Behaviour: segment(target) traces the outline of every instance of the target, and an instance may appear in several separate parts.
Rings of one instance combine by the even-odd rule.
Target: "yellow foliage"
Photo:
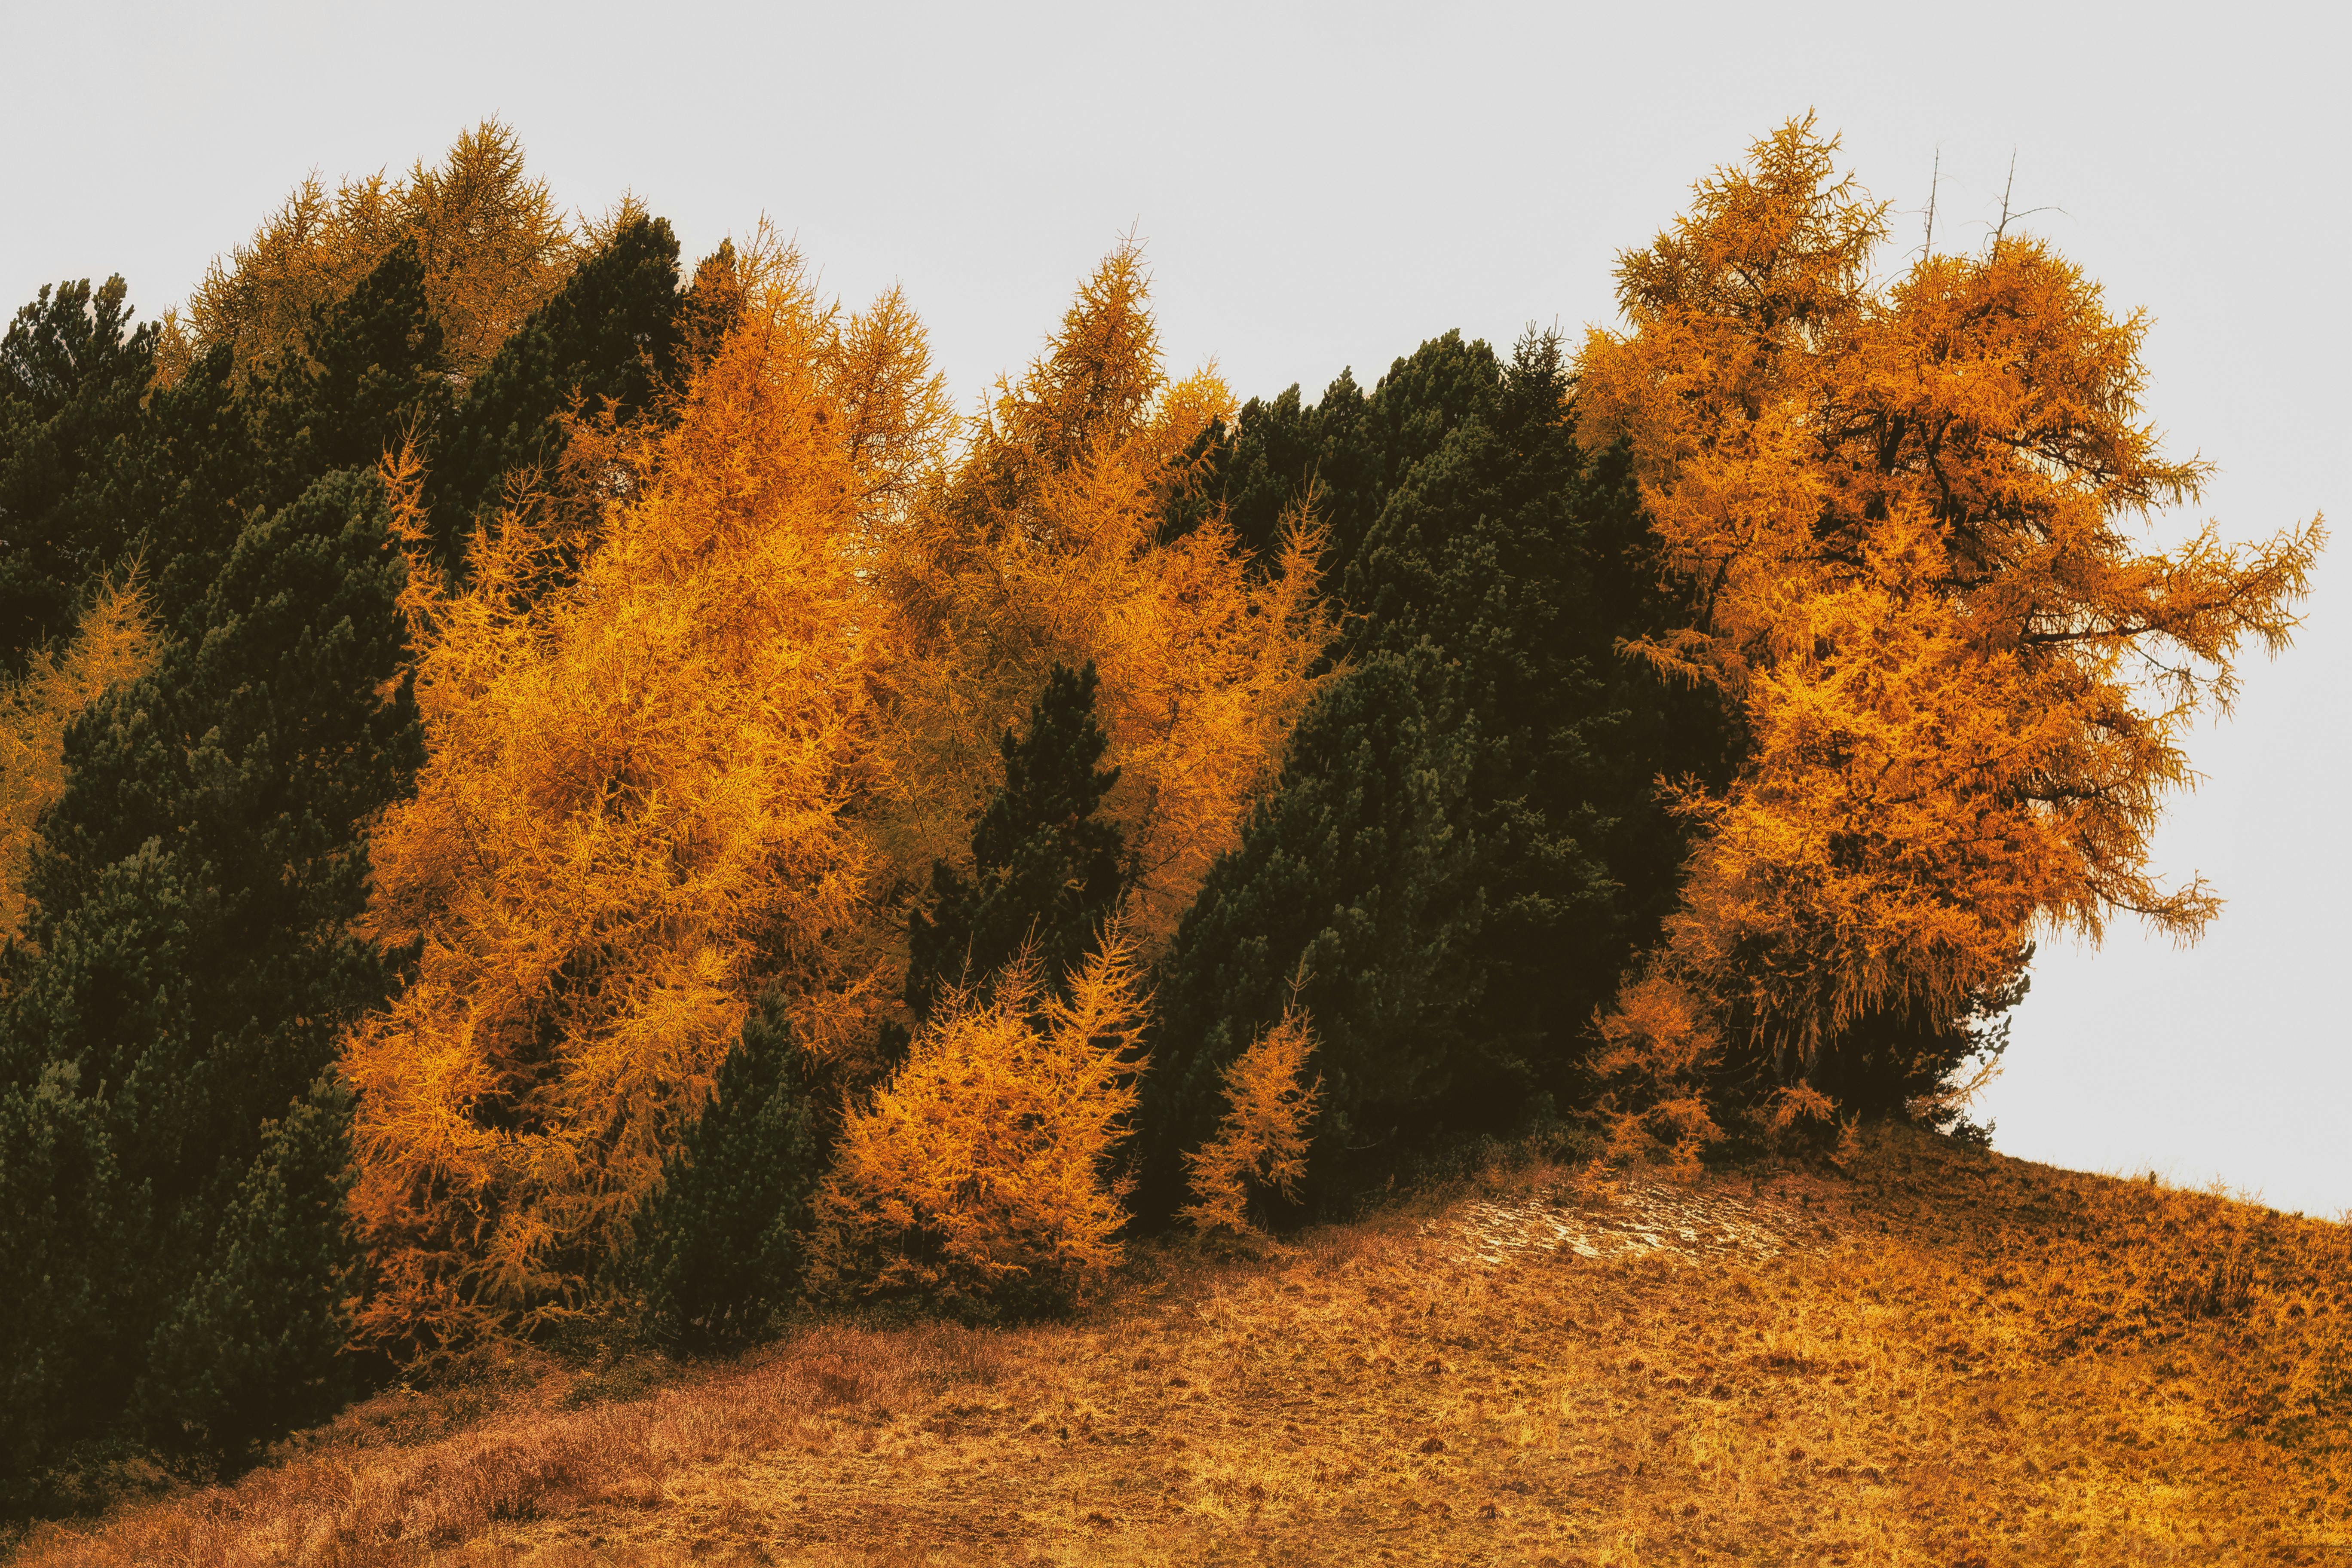
[[[1133,940],[1114,921],[1097,951],[1071,976],[1066,1004],[1044,986],[1033,955],[1024,954],[997,976],[988,1001],[971,992],[951,994],[928,1019],[891,1082],[848,1113],[833,1170],[818,1197],[819,1232],[811,1254],[814,1288],[842,1299],[912,1298],[966,1313],[1063,1305],[1084,1297],[1119,1259],[1129,1178],[1106,1173],[1136,1103],[1135,1079],[1145,1065],[1137,1049],[1148,1008]]]
[[[2242,647],[2284,648],[2324,533],[2318,520],[2255,546],[2225,545],[2210,525],[2169,552],[2134,545],[2126,525],[2198,495],[2205,466],[2165,460],[2142,410],[2144,315],[2111,316],[2098,287],[2040,241],[2001,234],[1977,256],[1927,255],[1889,287],[1870,280],[1885,222],[1805,121],[1757,142],[1748,163],[1700,184],[1692,213],[1618,271],[1628,333],[1593,332],[1582,355],[1579,418],[1588,445],[1629,438],[1657,538],[1700,596],[1697,625],[1633,648],[1665,671],[1714,683],[1745,710],[1753,760],[1725,794],[1680,789],[1677,802],[1704,829],[1669,935],[1668,968],[1769,1051],[1776,1078],[1795,1082],[1860,1015],[1887,1006],[1949,1019],[2014,973],[2034,931],[2067,929],[2095,940],[2116,910],[2192,939],[2219,907],[2203,882],[2168,890],[2148,873],[2148,844],[2166,795],[2191,779],[2180,742],[2200,713],[2230,705]]]
[[[213,263],[181,315],[174,312],[158,361],[163,380],[174,380],[194,356],[219,343],[231,344],[241,374],[299,342],[313,309],[345,296],[404,238],[414,238],[425,271],[427,298],[442,330],[450,365],[462,379],[478,372],[520,321],[560,288],[576,258],[575,240],[544,183],[528,177],[520,139],[494,118],[462,133],[437,166],[418,162],[404,181],[376,174],[343,181],[331,195],[313,172],[246,243]]]
[[[1304,1076],[1316,1043],[1310,1018],[1298,1005],[1295,993],[1281,1018],[1223,1071],[1223,1081],[1228,1108],[1215,1135],[1201,1149],[1184,1156],[1194,1200],[1181,1214],[1202,1233],[1222,1228],[1238,1235],[1254,1231],[1246,1212],[1252,1196],[1269,1193],[1289,1201],[1305,1173],[1312,1123],[1321,1091],[1320,1077],[1309,1084]]]
[[[432,1343],[566,1310],[710,1083],[752,994],[772,979],[790,988],[800,1038],[822,1052],[857,1034],[877,980],[865,911],[872,855],[845,806],[870,786],[868,542],[936,442],[920,328],[894,294],[864,317],[819,306],[796,254],[765,240],[736,260],[744,309],[681,400],[677,425],[653,442],[619,443],[631,469],[572,580],[549,570],[550,552],[568,548],[526,496],[476,537],[467,592],[412,595],[428,757],[414,799],[392,811],[374,839],[373,935],[422,947],[415,983],[348,1041],[345,1069],[359,1090],[354,1204],[385,1283],[365,1319],[369,1332]]]
[[[62,795],[67,781],[64,762],[65,731],[110,687],[152,672],[162,651],[162,640],[136,590],[102,582],[79,618],[74,637],[60,658],[42,650],[33,655],[24,674],[0,685],[0,943],[22,939],[28,910],[25,881],[38,838],[37,827],[40,815]]]
[[[1122,828],[1134,869],[1132,925],[1146,952],[1165,942],[1216,855],[1235,842],[1245,808],[1272,784],[1289,731],[1321,681],[1309,674],[1332,629],[1316,595],[1320,535],[1304,512],[1292,518],[1277,561],[1252,566],[1222,521],[1168,544],[1157,539],[1166,500],[1194,478],[1185,455],[1212,419],[1231,411],[1231,395],[1212,371],[1171,384],[1161,371],[1139,249],[1131,241],[1112,253],[1082,287],[1060,330],[1018,385],[1001,382],[958,467],[928,488],[882,557],[881,574],[900,626],[885,683],[892,709],[893,853],[917,877],[934,857],[954,859],[993,777],[998,737],[1029,708],[1055,664],[1097,668],[1098,710],[1120,778],[1103,808]]]
[[[1612,1009],[1595,1019],[1601,1044],[1591,1068],[1604,1088],[1596,1106],[1610,1133],[1605,1158],[1619,1163],[1660,1160],[1687,1173],[1695,1169],[1705,1152],[1725,1137],[1707,1106],[1708,1078],[1721,1062],[1722,1038],[1706,1000],[1655,966],[1625,977]]]

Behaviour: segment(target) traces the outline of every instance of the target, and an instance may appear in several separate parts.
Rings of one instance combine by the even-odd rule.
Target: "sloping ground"
[[[2352,1258],[2346,1229],[2199,1194],[2052,1170],[1896,1133],[1838,1173],[1764,1174],[1689,1189],[1521,1169],[1253,1260],[1152,1252],[1085,1319],[1011,1331],[809,1330],[761,1357],[625,1397],[628,1367],[373,1401],[238,1485],[137,1506],[84,1534],[49,1527],[21,1551],[24,1564],[890,1563],[2116,1563],[2352,1561]]]

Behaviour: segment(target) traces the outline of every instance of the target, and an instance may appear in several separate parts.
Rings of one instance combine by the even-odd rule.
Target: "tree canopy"
[[[2099,288],[2042,241],[2000,232],[1975,255],[1927,254],[1886,284],[1873,280],[1885,221],[1808,121],[1791,121],[1698,187],[1691,212],[1618,268],[1627,331],[1594,331],[1582,350],[1579,422],[1586,442],[1626,441],[1659,546],[1696,599],[1690,624],[1640,640],[1636,651],[1664,673],[1719,690],[1742,716],[1751,751],[1727,788],[1684,787],[1676,805],[1700,834],[1657,970],[1726,1023],[1727,1072],[1770,1089],[1830,1086],[1868,1099],[1872,1086],[1841,1070],[1841,1046],[1874,1015],[1911,1016],[1946,1042],[1982,999],[2014,984],[2035,933],[2064,930],[2096,938],[2119,912],[2188,939],[2220,908],[2202,880],[2166,888],[2149,872],[2149,842],[2167,795],[2188,782],[2187,729],[2235,695],[2242,650],[2284,648],[2325,533],[2317,521],[2255,545],[2229,545],[2211,524],[2168,551],[2134,542],[2132,526],[2199,496],[2206,465],[2166,458],[2143,409],[2145,314],[2111,314]]]
[[[125,1441],[236,1463],[394,1365],[416,1369],[581,1321],[687,1352],[738,1346],[827,1305],[1000,1319],[1087,1300],[1143,1225],[1242,1234],[1339,1210],[1425,1157],[1542,1128],[1622,1159],[1700,1160],[1727,1138],[1788,1143],[1871,1116],[1950,1124],[1969,1073],[2000,1051],[2037,941],[2132,917],[2188,941],[2220,910],[2211,888],[2157,878],[2149,850],[2198,721],[2230,708],[2247,657],[2286,647],[2326,535],[2318,520],[2255,543],[2154,528],[2201,495],[2207,466],[2165,456],[2147,412],[2147,321],[2032,235],[1886,263],[1886,215],[1802,120],[1698,184],[1687,213],[1618,265],[1619,326],[1490,344],[1442,331],[1374,378],[1240,403],[1214,370],[1166,364],[1141,244],[1112,245],[1028,357],[960,414],[902,289],[852,309],[763,220],[685,269],[672,229],[635,201],[567,218],[497,121],[404,175],[306,182],[161,322],[137,324],[122,279],[43,288],[0,337],[0,1296],[20,1307],[1,1346],[0,1502],[37,1503],[46,1468]]]

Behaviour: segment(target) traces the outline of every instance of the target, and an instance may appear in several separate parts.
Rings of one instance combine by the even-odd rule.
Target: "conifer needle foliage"
[[[2285,648],[2325,536],[2319,521],[2244,545],[2210,527],[2165,550],[2137,531],[2199,495],[2206,467],[2164,457],[2144,407],[2146,326],[2043,241],[2011,233],[1877,277],[1886,220],[1807,120],[1698,185],[1690,212],[1617,269],[1623,330],[1492,346],[1444,331],[1361,385],[1251,401],[1163,364],[1141,246],[1125,239],[1087,275],[1036,355],[960,418],[902,292],[845,310],[764,225],[681,274],[676,236],[635,201],[569,220],[494,120],[403,176],[304,184],[161,325],[137,325],[121,279],[45,288],[0,337],[0,1505],[26,1506],[76,1447],[124,1442],[236,1461],[345,1398],[378,1351],[417,1364],[593,1312],[681,1349],[740,1346],[811,1301],[996,1320],[1092,1300],[1121,1261],[1131,1219],[1240,1233],[1328,1211],[1441,1142],[1565,1113],[1606,1122],[1612,1153],[1696,1166],[1729,1135],[1867,1144],[1863,1117],[1947,1119],[2023,988],[2034,941],[2134,915],[2187,940],[2221,907],[2203,882],[2160,883],[2148,850],[2196,721],[2231,706],[2244,656]],[[2242,1294],[2219,1272],[2184,1297],[2217,1311]]]
[[[1109,743],[1095,719],[1096,671],[1090,664],[1076,673],[1057,665],[1032,710],[1026,735],[1002,737],[1004,783],[973,829],[970,882],[942,860],[933,865],[931,909],[912,915],[904,1002],[919,1023],[945,991],[980,985],[1026,949],[1034,954],[1045,987],[1058,995],[1120,902],[1123,837],[1114,824],[1096,818],[1103,796],[1118,783],[1118,770],[1095,767]]]
[[[813,1198],[829,1161],[834,1121],[814,1060],[795,1042],[782,995],[772,988],[761,994],[719,1068],[712,1094],[664,1159],[660,1180],[638,1209],[618,1275],[643,1327],[657,1342],[695,1349],[740,1344],[767,1332],[800,1294],[812,1222]]]
[[[1297,1005],[1295,997],[1281,1017],[1225,1068],[1223,1076],[1227,1109],[1213,1139],[1185,1157],[1193,1200],[1181,1215],[1198,1230],[1248,1234],[1256,1228],[1249,1215],[1253,1203],[1293,1202],[1303,1176],[1322,1081],[1306,1077],[1315,1041],[1310,1021]]]
[[[68,727],[110,688],[150,673],[161,653],[160,637],[137,591],[104,584],[82,616],[75,636],[60,657],[37,651],[23,676],[0,685],[0,942],[23,937],[26,912],[26,879],[37,840],[37,819],[65,791],[65,742]]]
[[[297,353],[311,313],[344,297],[395,247],[407,242],[418,255],[434,318],[446,341],[452,367],[463,378],[479,371],[516,326],[562,285],[581,245],[543,182],[529,176],[520,139],[510,128],[492,118],[462,133],[438,165],[418,162],[405,177],[374,174],[343,180],[331,195],[315,173],[308,176],[247,241],[215,261],[184,310],[167,325],[160,358],[168,382],[213,347],[226,350],[239,375],[267,365],[289,350]]]
[[[798,1032],[820,1054],[836,1049],[867,1016],[878,984],[872,956],[857,940],[872,853],[842,809],[871,774],[864,550],[934,432],[884,427],[907,413],[887,394],[902,366],[919,383],[926,349],[910,316],[854,318],[821,305],[794,252],[765,242],[745,252],[742,314],[684,395],[675,423],[628,453],[630,481],[565,592],[537,594],[552,542],[530,513],[512,510],[478,541],[464,592],[419,605],[418,693],[430,753],[415,795],[378,829],[374,929],[384,941],[423,944],[418,975],[392,1008],[352,1036],[345,1064],[361,1092],[355,1202],[384,1275],[367,1327],[392,1339],[450,1340],[576,1308],[740,1030],[750,997],[769,983],[787,987]]]
[[[852,1108],[821,1196],[812,1282],[836,1300],[913,1303],[971,1318],[1060,1308],[1083,1299],[1121,1258],[1129,1179],[1112,1171],[1135,1104],[1141,1026],[1148,1008],[1134,939],[1116,925],[1068,978],[1066,998],[1047,989],[1034,952],[1020,953],[986,988],[950,993],[914,1038],[906,1063],[868,1101]]]
[[[353,1254],[343,1204],[347,1099],[332,1070],[341,1034],[392,988],[394,967],[352,930],[368,895],[365,824],[407,787],[420,752],[396,608],[404,577],[374,475],[332,472],[242,529],[204,601],[202,640],[172,642],[152,671],[111,688],[67,732],[67,787],[41,818],[31,868],[26,944],[9,952],[0,1026],[0,1120],[8,1130],[0,1171],[0,1289],[29,1307],[0,1352],[0,1384],[15,1422],[0,1457],[29,1468],[62,1443],[131,1427],[164,1447],[236,1452],[340,1401]]]
[[[1327,677],[1317,668],[1331,624],[1318,594],[1320,537],[1310,515],[1294,509],[1271,548],[1254,559],[1218,514],[1172,543],[1160,539],[1162,510],[1198,477],[1188,453],[1213,419],[1229,411],[1230,394],[1209,371],[1171,382],[1162,369],[1140,249],[1130,242],[1115,250],[1086,281],[1045,352],[1018,381],[1003,381],[974,425],[963,458],[922,492],[882,558],[882,580],[899,622],[885,676],[894,717],[885,738],[898,778],[967,780],[964,789],[914,795],[891,825],[913,867],[959,857],[963,823],[982,806],[998,740],[1034,702],[1055,666],[1097,670],[1097,706],[1118,776],[1103,806],[1123,835],[1132,884],[1133,931],[1150,952],[1163,946],[1215,858],[1233,844],[1241,814],[1271,785],[1290,726]]]
[[[144,421],[142,409],[153,372],[157,328],[133,324],[126,282],[118,276],[93,289],[89,279],[42,288],[35,300],[17,311],[0,341],[0,667],[16,672],[40,648],[68,637],[91,583],[129,564],[121,558],[139,535],[143,509],[124,503],[120,482],[134,459]]]
[[[1790,123],[1698,186],[1691,212],[1618,268],[1626,332],[1593,332],[1584,348],[1579,418],[1588,442],[1626,439],[1665,559],[1698,595],[1693,623],[1635,646],[1659,670],[1716,689],[1742,713],[1753,752],[1727,788],[1683,787],[1675,804],[1700,832],[1663,954],[1627,991],[1627,1006],[1663,1016],[1642,989],[1659,981],[1690,987],[1728,1030],[1717,1068],[1764,1098],[1780,1090],[1853,1095],[1870,1108],[1929,1089],[1968,1045],[1956,1022],[2017,978],[2034,934],[2066,930],[2095,940],[2118,912],[2192,939],[2220,909],[2202,880],[2168,889],[2147,868],[2164,796],[2188,783],[2187,728],[2235,696],[2241,651],[2284,648],[2325,533],[2317,520],[2255,545],[2226,544],[2212,525],[2169,552],[2137,544],[2132,525],[2199,495],[2206,466],[2165,458],[2142,408],[2144,314],[2113,315],[2097,286],[2041,240],[2000,233],[1977,255],[1928,254],[1885,285],[1872,280],[1886,211],[1834,168],[1835,145],[1802,121]],[[1900,1060],[1864,1072],[1850,1048],[1874,1013],[1921,1020],[1928,1070]]]

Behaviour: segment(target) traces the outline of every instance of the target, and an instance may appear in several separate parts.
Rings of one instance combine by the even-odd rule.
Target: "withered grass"
[[[626,1377],[547,1369],[529,1382],[373,1400],[236,1483],[127,1507],[102,1522],[42,1526],[16,1559],[31,1565],[464,1564],[1327,1563],[1997,1564],[2352,1561],[2352,1258],[2345,1227],[2159,1184],[2055,1171],[1908,1134],[1885,1134],[1838,1172],[1753,1173],[1737,1183],[1799,1217],[1777,1256],[1459,1258],[1449,1204],[1541,1201],[1575,1184],[1574,1172],[1524,1166],[1251,1259],[1147,1251],[1108,1299],[1079,1321],[998,1331],[814,1326],[740,1363],[662,1371],[659,1387],[631,1393]]]

